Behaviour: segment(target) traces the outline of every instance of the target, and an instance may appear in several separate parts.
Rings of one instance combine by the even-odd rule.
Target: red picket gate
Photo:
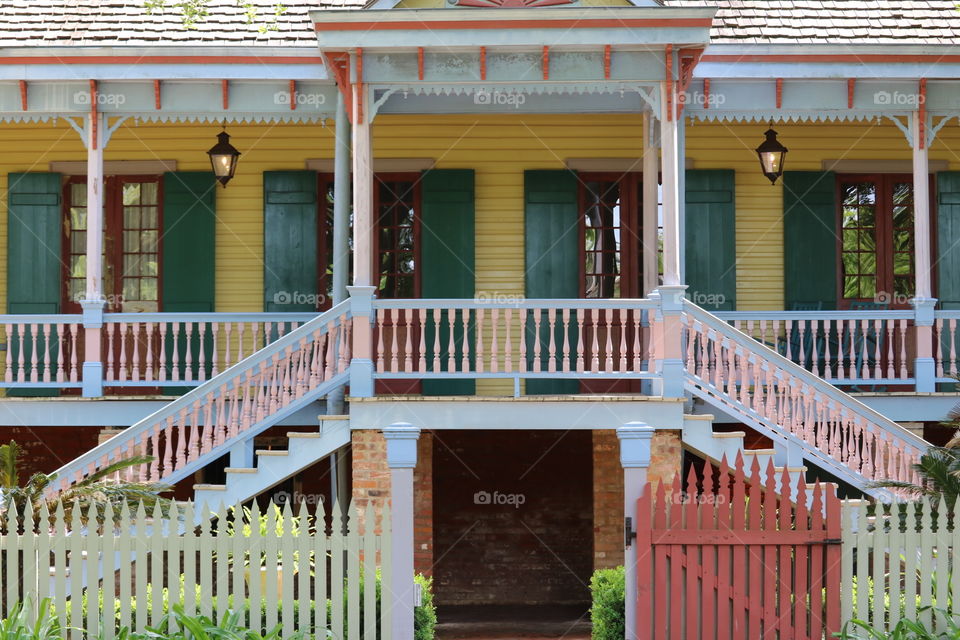
[[[669,488],[660,483],[653,489],[649,483],[637,505],[637,638],[641,640],[824,640],[840,629],[840,503],[833,485],[815,484],[810,491],[801,478],[792,497],[787,471],[778,482],[771,462],[763,484],[746,479],[740,457],[732,474],[725,461],[718,469],[707,464],[701,478],[691,469],[685,492],[678,477]],[[756,459],[750,477],[761,478]]]

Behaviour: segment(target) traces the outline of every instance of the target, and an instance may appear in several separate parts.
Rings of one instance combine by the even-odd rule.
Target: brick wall
[[[594,535],[594,568],[606,568],[618,566],[623,563],[623,511],[624,493],[623,474],[619,454],[619,441],[614,430],[593,430],[593,477],[594,497],[593,501]]]
[[[437,433],[434,454],[436,589],[438,604],[584,604],[589,602],[588,581],[593,568],[593,513],[592,434],[587,431],[456,431]],[[522,502],[505,502],[507,496],[522,496]]]
[[[391,480],[386,455],[386,441],[381,432],[376,430],[354,430],[352,434],[352,482],[353,500],[361,512],[360,519],[364,521],[363,510],[371,504],[381,509],[390,503]],[[418,442],[418,463],[414,471],[415,527],[414,535],[415,545],[415,570],[432,576],[433,554],[433,480],[432,476],[433,436],[430,432],[422,432]]]
[[[655,482],[663,480],[671,481],[674,476],[682,472],[683,451],[681,440],[681,432],[677,430],[658,430],[654,435],[651,444],[651,462],[648,472],[648,479]]]
[[[50,426],[40,427],[0,426],[0,444],[6,444],[13,440],[24,450],[20,475],[22,482],[35,472],[50,473],[82,454],[97,446],[100,427]]]

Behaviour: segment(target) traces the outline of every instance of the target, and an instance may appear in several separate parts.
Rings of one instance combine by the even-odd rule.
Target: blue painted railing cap
[[[387,444],[387,460],[389,468],[415,468],[417,461],[417,443],[421,430],[408,423],[394,423],[382,430]]]
[[[625,468],[644,468],[649,466],[651,458],[651,442],[656,429],[642,422],[630,422],[615,430],[620,441],[620,457],[621,465]]]

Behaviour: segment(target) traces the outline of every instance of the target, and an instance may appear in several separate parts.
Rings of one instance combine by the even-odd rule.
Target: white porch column
[[[655,138],[656,122],[652,112],[644,115],[642,179],[642,246],[643,284],[644,296],[647,296],[659,286],[658,275],[658,209],[659,162],[658,149]]]
[[[94,113],[86,117],[87,177],[86,283],[85,298],[81,303],[83,311],[84,337],[84,361],[82,367],[82,393],[84,397],[98,397],[103,395],[103,365],[101,361],[101,336],[104,304],[103,283],[103,224],[104,184],[103,151],[105,136],[106,120],[102,114]],[[96,100],[96,94],[92,91],[91,99]]]
[[[353,202],[354,224],[353,228],[354,238],[354,286],[370,286],[374,284],[372,275],[373,261],[373,169],[371,137],[371,126],[366,113],[362,122],[358,122],[360,111],[358,106],[362,91],[354,85],[353,149]]]
[[[915,296],[912,302],[916,312],[915,325],[917,344],[917,354],[914,364],[914,371],[916,382],[916,392],[932,392],[936,390],[936,372],[933,340],[934,308],[937,301],[932,296],[931,274],[932,270],[930,213],[929,169],[927,143],[921,137],[921,113],[916,111],[911,114],[913,158],[915,282]]]
[[[349,245],[351,196],[350,189],[351,162],[350,125],[343,95],[338,90],[335,127],[334,174],[333,246],[332,267],[332,304],[335,305],[345,300],[348,294],[347,290],[350,258]],[[340,387],[327,396],[326,409],[328,414],[337,415],[344,413],[344,389]],[[332,464],[336,467],[338,454],[334,453],[331,459]],[[331,478],[337,477],[337,473],[332,473]]]
[[[630,540],[626,541],[624,562],[625,572],[625,640],[638,639],[636,610],[638,592],[637,569],[637,542],[633,537],[636,531],[636,517],[648,517],[648,514],[638,514],[637,505],[647,481],[647,470],[650,464],[651,454],[651,443],[655,429],[642,422],[630,422],[616,430],[620,443],[620,459],[624,475],[624,510],[625,518],[630,518]]]
[[[675,106],[677,99],[673,84],[664,82],[661,86],[661,116],[660,120],[662,169],[662,207],[664,242],[663,254],[664,270],[664,285],[682,285],[680,242],[681,238],[680,217],[680,169],[678,123],[674,114],[668,119],[667,92],[673,92],[671,103]]]
[[[383,606],[389,607],[391,636],[393,640],[412,640],[414,636],[414,606],[415,602],[414,563],[414,483],[413,472],[417,462],[417,444],[421,430],[408,423],[395,423],[382,430],[387,444],[387,460],[391,473],[391,515],[392,531],[391,584],[382,586],[384,591]]]

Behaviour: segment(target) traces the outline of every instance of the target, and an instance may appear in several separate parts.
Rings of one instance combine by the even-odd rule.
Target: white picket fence
[[[303,630],[309,637],[354,640],[390,639],[389,606],[378,608],[374,585],[379,571],[388,585],[390,561],[389,509],[367,508],[362,528],[360,514],[352,504],[344,517],[336,507],[328,515],[320,505],[314,511],[302,504],[297,508],[269,506],[262,514],[255,506],[246,514],[240,508],[195,513],[191,504],[175,506],[166,514],[139,509],[65,509],[61,504],[51,513],[44,505],[36,515],[29,507],[23,515],[10,510],[0,521],[0,613],[5,617],[17,602],[29,602],[35,611],[40,600],[49,598],[69,639],[98,638],[112,640],[123,627],[137,631],[156,625],[176,604],[187,612],[220,619],[228,609],[240,613],[249,628],[260,631],[281,627],[281,638]]]
[[[874,513],[866,502],[844,505],[842,528],[842,595],[841,612],[843,620],[857,619],[868,623],[875,629],[892,629],[900,619],[919,620],[930,629],[944,626],[944,610],[955,620],[960,613],[960,508],[949,509],[942,500],[937,506],[929,502],[876,504]]]

